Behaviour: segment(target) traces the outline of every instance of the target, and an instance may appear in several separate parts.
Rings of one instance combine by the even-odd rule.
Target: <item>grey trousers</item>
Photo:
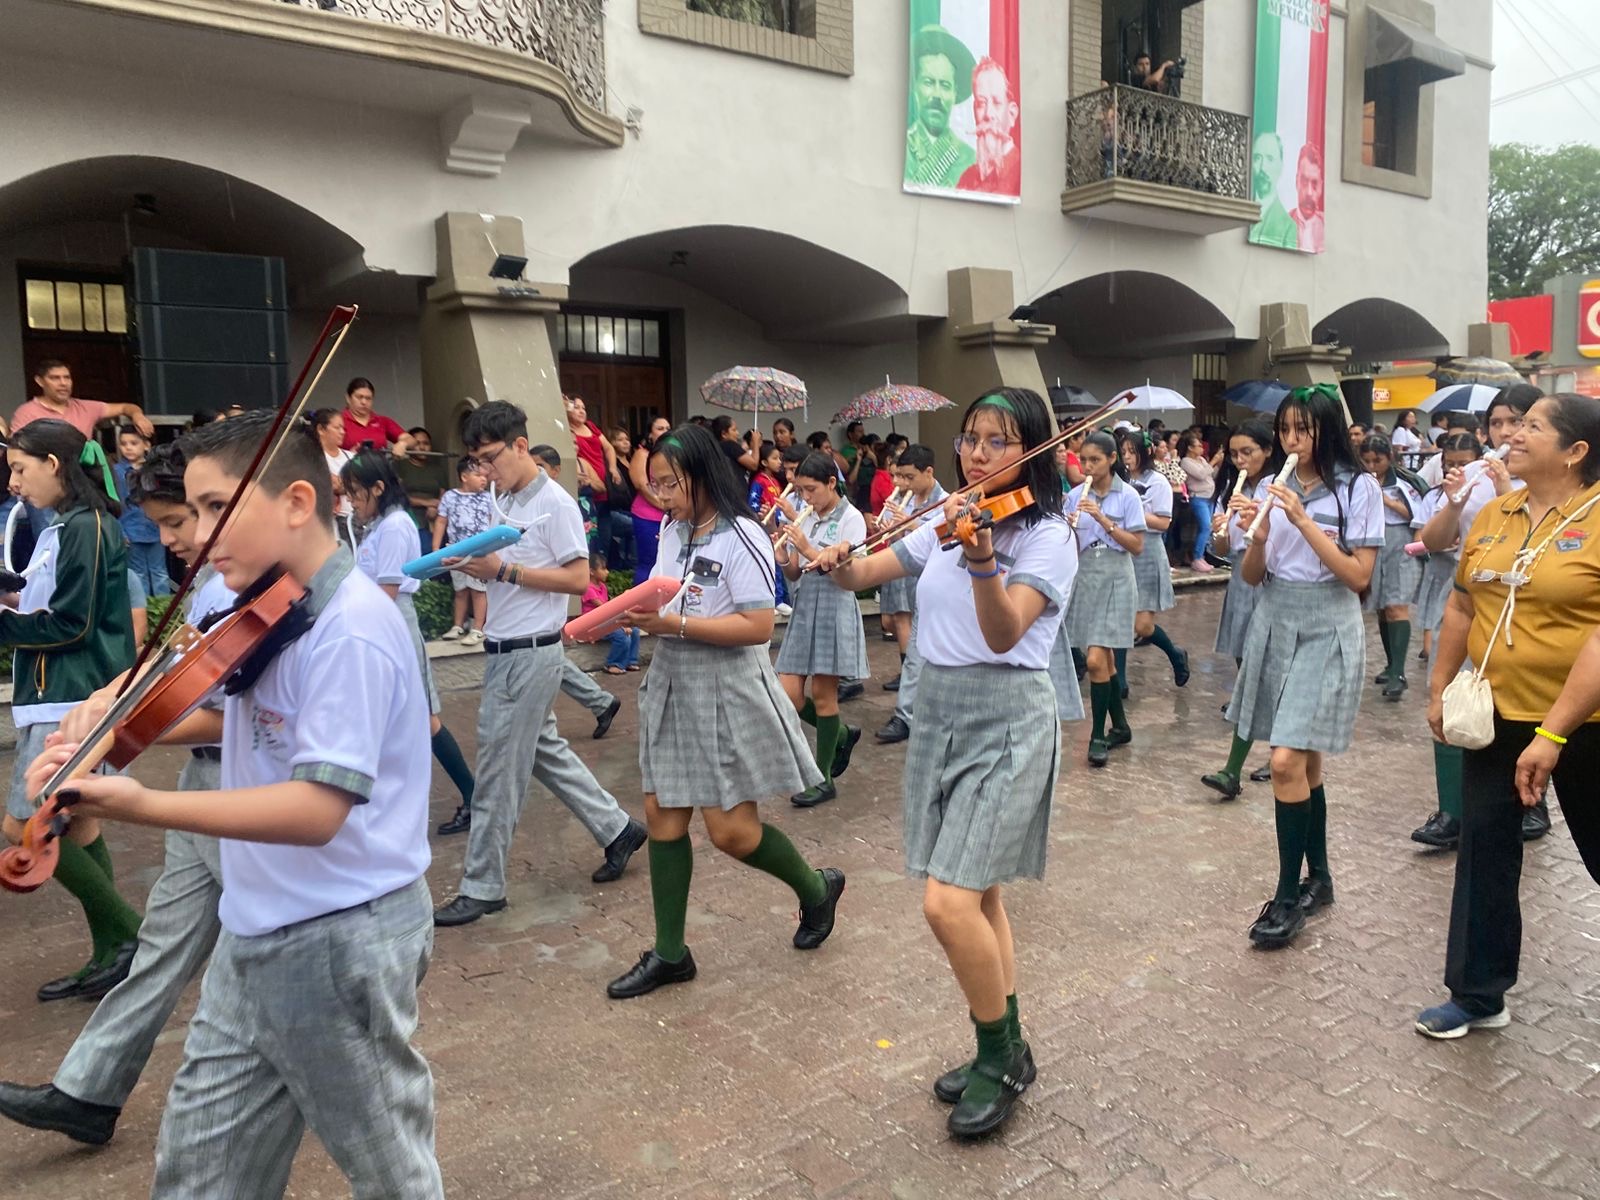
[[[418,1023],[417,991],[428,966],[433,936],[431,901],[424,878],[375,900],[253,938],[222,933],[203,982],[200,1002],[185,1044],[185,1058],[168,1096],[157,1146],[152,1198],[171,1200],[273,1200],[282,1196],[302,1134],[309,1126],[349,1181],[354,1200],[438,1200],[445,1194],[434,1152],[434,1091],[430,1069],[410,1041]]]
[[[917,618],[913,613],[910,645],[901,668],[900,682],[894,716],[910,727],[915,696],[924,661],[917,645]]]
[[[128,977],[98,1004],[52,1080],[57,1089],[81,1101],[119,1108],[124,1105],[187,984],[199,974],[221,931],[217,913],[223,886],[217,839],[173,830],[166,834],[164,866],[147,899],[137,949]],[[190,757],[179,777],[179,790],[214,790],[220,786],[220,762]]]
[[[614,696],[600,687],[590,675],[579,668],[563,653],[560,690],[592,712],[597,718],[603,715],[615,700]]]
[[[477,731],[477,779],[461,894],[483,901],[504,898],[507,856],[527,796],[530,774],[552,792],[584,825],[602,848],[609,845],[628,825],[629,818],[612,795],[603,788],[559,734],[553,708],[566,660],[560,643],[488,656]]]

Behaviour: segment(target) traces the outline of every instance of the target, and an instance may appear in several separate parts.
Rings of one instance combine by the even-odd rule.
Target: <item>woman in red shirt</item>
[[[412,449],[413,439],[394,419],[374,411],[375,390],[371,381],[363,377],[355,377],[346,385],[347,406],[343,413],[344,435],[342,449],[354,452],[368,446],[378,450],[388,449],[397,456],[404,455]]]

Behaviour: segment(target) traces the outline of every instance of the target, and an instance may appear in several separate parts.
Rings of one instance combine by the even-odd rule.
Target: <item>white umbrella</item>
[[[1193,409],[1192,403],[1181,394],[1172,389],[1154,386],[1148,384],[1129,389],[1117,395],[1116,401],[1125,402],[1123,412],[1146,412],[1150,413],[1189,410]]]
[[[1474,383],[1450,384],[1437,390],[1418,406],[1419,411],[1430,414],[1437,411],[1483,413],[1502,389],[1497,386]]]

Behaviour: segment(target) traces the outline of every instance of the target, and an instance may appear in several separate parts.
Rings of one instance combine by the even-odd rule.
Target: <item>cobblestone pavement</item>
[[[439,1154],[451,1197],[1074,1197],[1248,1200],[1259,1196],[1546,1199],[1600,1196],[1600,901],[1561,824],[1527,855],[1524,971],[1510,1028],[1441,1045],[1411,1031],[1416,1009],[1438,998],[1452,862],[1406,840],[1434,804],[1420,681],[1398,706],[1368,694],[1353,751],[1329,771],[1330,835],[1340,900],[1286,952],[1253,953],[1244,935],[1275,874],[1270,787],[1254,784],[1238,804],[1218,804],[1196,781],[1223,758],[1228,733],[1219,715],[1233,665],[1209,653],[1221,592],[1189,594],[1167,627],[1196,653],[1194,681],[1177,692],[1158,651],[1132,652],[1134,744],[1101,773],[1083,766],[1086,726],[1069,726],[1046,884],[1013,892],[1023,1016],[1041,1072],[1010,1128],[988,1145],[951,1144],[928,1084],[971,1051],[964,1007],[901,873],[899,791],[905,747],[874,748],[869,735],[892,707],[878,682],[894,668],[889,645],[872,641],[875,678],[846,715],[869,730],[835,803],[806,813],[775,805],[770,814],[814,860],[849,872],[838,931],[816,955],[792,951],[793,901],[775,882],[717,855],[698,830],[690,939],[702,972],[696,983],[616,1005],[601,990],[652,938],[648,881],[642,858],[617,885],[589,884],[599,851],[558,803],[535,787],[513,855],[509,911],[466,929],[439,931],[418,1039],[437,1076]],[[86,1014],[78,1004],[37,1005],[33,988],[82,961],[85,938],[72,901],[56,888],[0,899],[0,1013],[9,1034],[0,1075],[45,1080]],[[162,1099],[177,1062],[192,996],[165,1035],[108,1148],[97,1151],[6,1127],[7,1194],[92,1200],[145,1194]],[[638,812],[634,676],[620,682],[625,706],[607,740],[591,741],[589,716],[563,699],[560,724],[607,785]],[[449,722],[470,752],[481,658],[441,664]],[[117,830],[119,877],[140,897],[159,867],[156,835]],[[322,1151],[307,1139],[291,1191],[307,1199],[348,1195]],[[429,878],[438,899],[454,892],[464,840],[443,840]],[[433,814],[447,816],[455,800],[436,771]],[[169,755],[142,769],[170,781],[177,761]]]

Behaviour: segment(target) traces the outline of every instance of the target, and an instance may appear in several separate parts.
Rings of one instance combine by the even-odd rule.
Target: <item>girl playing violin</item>
[[[1059,728],[1048,662],[1078,564],[1072,531],[1063,519],[1060,477],[1048,452],[1018,464],[1023,454],[1051,438],[1052,420],[1044,400],[1030,390],[1006,388],[983,396],[967,408],[955,446],[960,484],[994,496],[1026,483],[1033,503],[993,530],[979,522],[959,549],[941,551],[941,525],[924,524],[888,549],[857,560],[843,542],[820,551],[818,565],[846,595],[908,575],[917,576],[917,643],[925,663],[904,782],[907,873],[924,880],[923,910],[966,998],[977,1036],[977,1056],[935,1082],[935,1096],[955,1106],[947,1124],[956,1136],[979,1137],[1003,1126],[1036,1072],[1018,1017],[1013,937],[1000,887],[1012,879],[1043,876],[1052,799],[1059,766]],[[959,492],[946,501],[946,525],[954,525],[966,507]]]

